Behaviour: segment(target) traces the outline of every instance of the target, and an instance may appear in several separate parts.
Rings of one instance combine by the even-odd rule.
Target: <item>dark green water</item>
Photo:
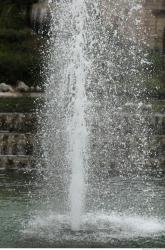
[[[109,179],[106,183],[106,190],[100,199],[99,194],[94,189],[95,197],[90,204],[91,207],[95,207],[94,211],[90,210],[82,217],[82,229],[78,232],[71,232],[70,227],[69,216],[57,213],[51,209],[46,208],[44,202],[37,195],[33,195],[33,199],[30,198],[37,188],[35,185],[35,178],[25,176],[9,175],[0,174],[0,247],[165,247],[165,178],[133,179],[127,179],[116,177]]]

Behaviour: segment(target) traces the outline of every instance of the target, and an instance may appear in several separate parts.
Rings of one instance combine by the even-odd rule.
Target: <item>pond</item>
[[[164,247],[165,245],[165,178],[132,178],[114,177],[107,180],[102,194],[97,192],[97,188],[92,190],[95,198],[90,203],[91,208],[82,216],[82,225],[81,230],[77,232],[71,231],[70,226],[69,216],[55,212],[52,208],[45,206],[44,202],[37,194],[36,189],[40,189],[36,184],[35,175],[30,176],[10,173],[12,174],[0,174],[0,247]]]

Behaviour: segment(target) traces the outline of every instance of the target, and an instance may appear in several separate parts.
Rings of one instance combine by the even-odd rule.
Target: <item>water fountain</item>
[[[144,124],[139,129],[137,125],[141,125],[144,120],[141,107],[143,106],[138,98],[141,93],[143,86],[138,67],[141,67],[142,55],[142,49],[138,42],[140,27],[137,28],[135,23],[139,21],[137,17],[141,10],[140,1],[132,2],[127,0],[121,3],[115,3],[111,1],[103,5],[98,1],[94,4],[89,1],[82,0],[78,2],[74,0],[72,2],[68,1],[60,1],[60,3],[51,3],[52,24],[49,45],[49,53],[46,52],[46,59],[48,63],[46,67],[47,75],[46,100],[46,112],[47,120],[44,125],[43,131],[44,131],[43,147],[44,155],[48,169],[48,175],[53,176],[54,169],[62,168],[63,173],[60,172],[60,178],[67,178],[66,184],[64,188],[67,196],[68,185],[70,185],[70,193],[69,197],[71,216],[71,226],[73,230],[79,230],[82,211],[83,211],[85,191],[85,172],[87,172],[89,143],[88,134],[91,126],[95,126],[97,132],[100,128],[105,131],[105,126],[109,128],[110,132],[108,135],[109,141],[108,149],[100,150],[104,145],[105,136],[90,132],[93,144],[97,142],[99,146],[91,153],[95,154],[98,149],[105,156],[95,157],[91,157],[97,161],[96,158],[103,163],[108,162],[107,157],[115,157],[113,150],[118,150],[116,162],[119,161],[119,169],[116,163],[116,171],[134,171],[132,164],[139,170],[139,163],[143,167],[147,159],[146,152],[146,128]],[[130,125],[138,140],[142,140],[131,150],[131,156],[126,145],[126,141],[124,137],[125,129],[119,117],[126,102],[127,95],[130,95],[137,106],[137,112],[140,117],[136,125],[134,117]],[[105,13],[106,4],[111,7],[107,16]],[[116,17],[119,10],[120,20]],[[105,17],[110,17],[108,22]],[[135,17],[133,25],[130,25]],[[109,29],[105,26],[109,23]],[[92,172],[92,176],[98,177]],[[125,91],[121,93],[121,88]],[[124,16],[126,11],[127,17]]]
[[[44,54],[44,75],[46,84],[45,99],[45,105],[39,118],[41,126],[40,133],[40,142],[42,146],[42,160],[37,169],[42,176],[42,188],[40,188],[39,196],[42,200],[44,213],[39,214],[37,209],[37,216],[29,224],[30,231],[26,227],[25,233],[30,234],[35,231],[46,232],[47,239],[65,242],[69,240],[78,242],[85,241],[90,245],[90,241],[108,242],[109,238],[125,239],[143,236],[147,237],[164,232],[165,228],[165,223],[154,216],[158,211],[154,204],[155,192],[150,183],[148,177],[151,172],[149,167],[150,161],[149,143],[152,132],[150,125],[151,108],[143,103],[146,101],[144,83],[148,65],[146,50],[145,33],[144,27],[141,22],[143,17],[142,0],[101,1],[85,0],[63,0],[59,1],[50,1],[51,27],[48,42]],[[138,196],[135,200],[134,196],[135,192]],[[164,207],[161,202],[160,209]],[[149,228],[153,226],[153,231]]]
[[[32,111],[32,99],[26,102],[26,107],[21,106],[22,101],[18,103],[7,98],[1,100],[0,127],[0,234],[0,247],[18,248],[51,247],[127,247],[159,248],[165,246],[165,174],[164,166],[160,167],[156,159],[164,155],[164,115],[160,112],[152,114],[152,106],[145,88],[145,79],[149,73],[150,63],[147,59],[147,49],[142,0],[39,0],[37,5],[33,5],[32,16],[36,32],[48,39],[43,49],[43,70],[42,74],[45,85],[45,101],[37,116],[39,123],[37,141],[30,132],[36,132],[36,116]],[[36,141],[36,165],[32,161],[33,141]],[[49,22],[51,18],[51,27],[49,31]],[[155,151],[155,144],[160,150]],[[154,128],[156,128],[156,135],[154,138]],[[15,109],[19,113],[12,113]],[[49,2],[49,12],[47,2]]]

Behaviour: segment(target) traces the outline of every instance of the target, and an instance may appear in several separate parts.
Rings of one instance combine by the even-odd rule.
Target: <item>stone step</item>
[[[165,115],[161,114],[162,113],[157,113],[145,115],[137,115],[136,113],[120,112],[116,112],[114,113],[109,117],[110,123],[107,122],[105,126],[104,115],[104,111],[100,111],[100,117],[103,117],[102,121],[101,118],[98,124],[97,118],[92,124],[91,129],[93,130],[97,130],[101,129],[103,131],[107,129],[107,128],[111,129],[111,126],[115,132],[115,130],[117,131],[121,129],[122,126],[122,130],[126,135],[129,131],[129,133],[134,133],[133,130],[143,129],[143,127],[149,127],[154,134],[157,135],[165,135]]]
[[[37,123],[37,121],[36,114],[32,113],[0,113],[0,131],[5,131],[14,132],[12,131],[21,132],[31,132],[36,131]]]
[[[0,131],[7,131],[14,132],[12,131],[19,132],[31,132],[36,131],[37,127],[37,117],[35,113],[19,113],[15,112],[17,113],[0,113]],[[165,115],[159,113],[155,113],[155,114],[150,116],[150,115],[146,116],[146,121],[155,132],[155,134],[157,134],[161,135],[165,134]],[[116,116],[118,117],[117,122],[118,123],[113,125],[117,126],[124,122],[127,124],[128,130],[130,125],[130,129],[131,131],[132,122],[137,123],[137,126],[139,122],[139,118],[134,114],[126,113],[119,113],[121,112],[114,114],[113,113],[112,118],[114,122],[116,120]],[[95,127],[95,124],[92,125]]]
[[[34,135],[30,133],[7,133],[0,132],[0,156],[3,155],[32,155],[33,153]]]
[[[158,158],[165,157],[165,135],[158,135],[154,137],[153,138],[150,144],[151,155],[153,155],[154,157],[154,155],[158,157]]]
[[[28,172],[34,169],[34,160],[32,156],[24,156],[26,155],[19,156],[7,155],[9,156],[4,155],[6,156],[0,156],[0,171],[3,172],[12,170],[16,171],[20,170]]]
[[[34,157],[30,156],[23,155],[21,156],[6,155],[4,156],[0,156],[0,173],[4,173],[10,171],[22,171],[26,173],[33,171],[36,171],[36,163]],[[157,174],[165,174],[165,167],[164,169],[165,161],[165,157],[163,160],[163,158],[158,161],[154,160],[156,159],[151,159],[150,162],[146,162],[146,166],[143,172],[147,174],[147,173],[152,174],[150,173]],[[119,169],[117,167],[118,163],[117,164],[117,158],[116,161],[109,162],[108,166],[104,166],[106,167],[106,172],[108,172],[111,176],[115,175],[119,175],[120,173]],[[129,174],[128,168],[125,174]],[[133,172],[137,170],[138,173],[138,169],[134,169],[134,171],[130,170]],[[96,166],[100,169],[100,165]]]

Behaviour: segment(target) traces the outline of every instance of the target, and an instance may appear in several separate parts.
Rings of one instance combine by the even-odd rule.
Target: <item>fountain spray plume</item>
[[[70,58],[70,64],[67,70],[67,75],[69,78],[69,86],[71,94],[71,101],[69,104],[69,110],[67,118],[67,129],[69,136],[69,143],[68,147],[69,151],[69,159],[72,169],[70,189],[71,223],[72,230],[79,230],[81,223],[81,216],[83,212],[84,207],[85,185],[85,170],[87,162],[87,151],[88,135],[85,117],[85,113],[87,102],[85,86],[87,78],[88,64],[86,60],[85,50],[86,38],[85,30],[86,20],[87,15],[86,4],[84,0],[77,1],[73,0],[70,6],[72,34],[69,47]]]
[[[113,0],[78,0],[62,0],[49,2],[51,17],[51,25],[45,59],[45,66],[44,73],[46,81],[44,120],[42,118],[42,150],[45,163],[44,167],[45,189],[50,203],[54,203],[54,208],[63,213],[69,212],[72,230],[76,231],[81,229],[82,215],[97,201],[93,189],[104,195],[104,188],[107,175],[115,170],[119,175],[138,173],[143,170],[147,156],[147,130],[141,102],[139,98],[144,88],[143,76],[141,73],[143,53],[138,37],[140,33],[139,18],[142,8],[141,0],[125,0],[117,2]],[[127,109],[129,109],[130,116],[128,121],[124,116]],[[86,185],[88,181],[88,192],[86,192]],[[130,102],[131,108],[127,108]],[[88,151],[90,147],[90,158]],[[120,12],[120,18],[117,17]]]
[[[86,91],[86,87],[88,83],[88,75],[90,71],[91,64],[87,49],[90,43],[92,31],[89,30],[89,17],[88,8],[90,8],[90,1],[82,0],[77,1],[75,0],[69,1],[63,0],[58,2],[52,1],[49,3],[51,15],[51,25],[48,43],[45,56],[45,66],[44,73],[46,76],[45,111],[44,109],[45,121],[42,130],[42,149],[44,161],[46,165],[44,172],[44,176],[46,176],[46,185],[48,186],[49,194],[54,190],[54,195],[62,193],[63,207],[69,207],[69,211],[72,230],[79,230],[81,226],[81,217],[85,208],[85,189],[87,178],[86,174],[88,166],[88,137],[86,113],[89,105],[87,101]],[[61,203],[58,196],[58,200],[55,201],[56,204]]]

